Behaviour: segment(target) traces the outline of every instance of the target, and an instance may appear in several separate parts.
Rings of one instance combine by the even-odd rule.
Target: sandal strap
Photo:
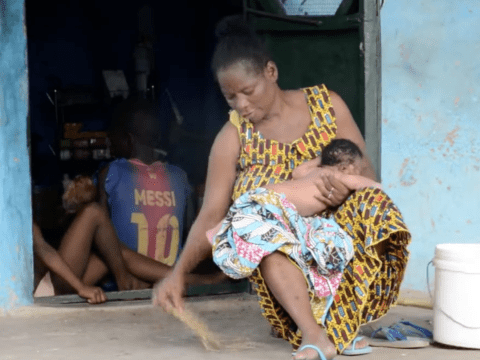
[[[371,336],[372,338],[379,337],[376,335],[380,334],[384,336],[383,337],[390,341],[407,340],[406,335],[405,337],[402,333],[395,329],[391,327],[380,327],[372,332]]]
[[[364,337],[362,336],[358,336],[352,341],[351,346],[351,350],[356,350],[356,346],[357,342],[358,342],[364,339]]]
[[[407,336],[420,338],[431,339],[434,337],[431,331],[408,321],[400,321],[388,327],[381,327],[373,331],[371,335],[372,338],[378,337],[378,335],[383,335],[383,337],[390,341],[407,340]]]
[[[406,336],[410,336],[423,338],[432,339],[433,337],[433,333],[427,329],[417,325],[408,321],[401,321],[398,323],[391,326]]]
[[[314,350],[318,353],[320,360],[327,360],[324,354],[323,353],[317,346],[309,344],[307,344],[302,346],[296,351],[302,351],[310,348]]]

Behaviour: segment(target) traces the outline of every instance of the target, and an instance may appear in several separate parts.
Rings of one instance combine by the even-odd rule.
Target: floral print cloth
[[[220,229],[213,237],[213,261],[229,276],[236,279],[249,277],[259,265],[263,258],[276,251],[280,251],[289,257],[303,273],[310,289],[319,297],[333,297],[341,280],[342,274],[347,264],[353,258],[353,242],[351,238],[333,219],[319,216],[309,217],[300,216],[293,205],[283,195],[264,188],[257,188],[242,195],[233,203],[221,225]]]

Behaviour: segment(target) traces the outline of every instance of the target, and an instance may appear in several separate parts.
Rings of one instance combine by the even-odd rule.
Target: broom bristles
[[[198,318],[191,310],[185,309],[182,313],[172,307],[170,312],[172,315],[181,321],[191,329],[192,329],[196,336],[200,338],[203,345],[207,350],[212,351],[217,351],[221,349],[221,344],[219,340],[217,335],[210,331],[205,323]]]

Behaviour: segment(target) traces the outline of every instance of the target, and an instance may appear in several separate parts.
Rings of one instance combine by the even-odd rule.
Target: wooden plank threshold
[[[248,293],[248,281],[236,281],[234,282],[225,282],[218,284],[190,286],[187,290],[187,298],[202,297],[217,297],[221,295]],[[69,295],[62,295],[42,297],[38,297],[34,298],[34,304],[42,306],[55,306],[76,305],[87,304],[86,300],[75,294]],[[150,300],[152,297],[152,289],[145,289],[143,290],[118,291],[106,292],[108,302],[133,301],[141,301]]]

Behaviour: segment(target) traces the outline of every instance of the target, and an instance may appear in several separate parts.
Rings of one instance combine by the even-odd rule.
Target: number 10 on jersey
[[[154,259],[172,267],[176,259],[178,251],[180,238],[179,233],[179,221],[175,215],[165,214],[158,222],[156,225],[157,230],[156,234],[155,255]],[[148,256],[149,235],[149,225],[145,216],[143,213],[136,212],[131,214],[131,223],[137,224],[138,229],[137,248],[137,252],[146,256]],[[169,226],[171,230],[170,237],[168,230]]]

